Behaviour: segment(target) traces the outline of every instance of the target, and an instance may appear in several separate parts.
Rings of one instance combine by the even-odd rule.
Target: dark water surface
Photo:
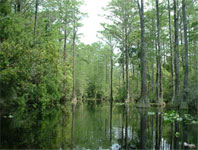
[[[182,119],[176,119],[171,122],[164,118],[164,114],[169,111],[165,109],[160,110],[155,108],[145,109],[138,109],[129,105],[123,105],[116,103],[111,106],[108,102],[104,103],[92,101],[86,101],[86,102],[73,106],[69,106],[44,112],[36,112],[32,113],[19,109],[11,114],[2,114],[0,122],[1,127],[0,138],[0,148],[3,149],[75,149],[79,150],[88,149],[115,149],[113,150],[122,149],[161,149],[165,150],[174,149],[184,149],[183,144],[184,142],[198,146],[198,125],[196,124],[188,123]],[[184,112],[177,112],[181,117],[184,116]],[[190,114],[195,118],[198,116]]]

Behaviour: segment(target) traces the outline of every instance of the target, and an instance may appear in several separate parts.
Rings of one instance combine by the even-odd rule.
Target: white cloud
[[[84,26],[80,28],[79,32],[84,34],[83,35],[81,38],[81,41],[86,44],[90,44],[99,40],[96,35],[97,35],[97,31],[102,30],[102,26],[101,28],[100,23],[105,22],[105,18],[99,15],[103,15],[105,13],[103,9],[102,8],[107,6],[107,4],[111,1],[109,0],[85,0],[85,6],[84,4],[81,8],[81,11],[84,12],[88,13],[88,17],[87,17],[82,20],[83,25]]]

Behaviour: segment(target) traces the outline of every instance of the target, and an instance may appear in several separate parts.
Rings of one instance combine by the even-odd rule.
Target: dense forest
[[[110,20],[110,24],[102,23],[104,30],[98,33],[103,42],[99,42],[88,45],[81,43],[79,39],[78,29],[82,26],[81,19],[87,15],[79,10],[83,2],[78,0],[38,1],[23,1],[19,0],[13,1],[5,0],[1,0],[0,11],[1,21],[0,25],[1,29],[0,33],[1,63],[1,76],[0,80],[1,88],[1,101],[2,108],[11,107],[14,105],[35,108],[39,107],[46,108],[54,104],[61,103],[70,99],[77,100],[81,100],[85,98],[96,98],[109,100],[111,94],[114,101],[122,101],[139,102],[141,107],[149,106],[149,102],[164,106],[164,102],[174,104],[186,108],[188,103],[191,107],[197,108],[198,58],[197,48],[198,28],[197,12],[198,4],[196,1],[163,1],[159,2],[153,0],[146,3],[136,1],[124,0],[112,0],[105,9],[108,13],[104,17]]]
[[[81,7],[85,3],[81,0],[0,0],[0,114],[4,114],[11,117],[16,109],[20,108],[19,114],[25,118],[25,114],[32,112],[39,112],[36,118],[42,120],[43,113],[56,109],[62,109],[67,112],[72,111],[64,108],[71,104],[82,103],[86,101],[110,101],[110,103],[125,104],[129,103],[137,108],[164,107],[175,109],[191,110],[197,112],[198,108],[198,7],[198,0],[111,0],[107,6],[103,9],[105,13],[101,14],[108,22],[100,22],[103,29],[97,33],[99,41],[88,45],[80,41],[82,37],[79,30],[83,25],[81,20],[90,14],[81,11]],[[73,129],[73,119],[72,121],[72,131]],[[38,144],[35,148],[39,148]]]

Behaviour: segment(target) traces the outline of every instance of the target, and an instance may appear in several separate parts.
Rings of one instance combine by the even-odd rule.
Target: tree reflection
[[[179,149],[179,134],[178,136],[179,130],[179,126],[177,121],[175,120],[174,124],[175,126],[174,139],[174,149]]]
[[[160,149],[162,136],[162,113],[157,111],[156,114],[156,135],[155,148],[156,150]]]
[[[13,118],[6,118],[2,117],[1,122],[1,138],[0,149],[84,149],[82,148],[91,149],[100,149],[98,148],[107,149],[114,144],[122,147],[122,149],[184,149],[184,142],[197,145],[197,125],[188,123],[185,119],[181,121],[175,120],[167,122],[162,118],[164,114],[158,111],[152,112],[148,112],[148,110],[138,109],[134,109],[126,105],[118,105],[109,103],[105,103],[100,105],[91,105],[86,103],[79,105],[66,105],[69,107],[61,106],[55,108],[57,109],[50,109],[44,112],[34,111],[35,112],[19,109],[12,113]],[[94,107],[95,111],[90,111],[90,107]]]
[[[112,145],[112,112],[113,102],[111,100],[110,105],[110,145]]]
[[[19,108],[14,112],[13,113],[14,118],[2,118],[1,121],[1,139],[0,148],[3,149],[56,149],[62,147],[67,147],[69,146],[69,142],[64,142],[63,137],[66,141],[70,141],[67,139],[70,139],[68,135],[69,119],[70,114],[67,108],[64,108],[64,111],[63,110],[59,108],[48,110],[44,112],[38,111],[30,112],[26,111],[25,112],[23,108]],[[63,113],[64,113],[65,119],[66,120],[62,120],[63,117],[61,117]],[[64,130],[63,132],[62,126],[64,126]]]
[[[140,149],[146,149],[146,114],[144,112],[140,112]]]
[[[125,132],[125,146],[126,150],[128,150],[128,125],[129,111],[129,105],[127,104],[125,104],[126,117],[126,121]]]
[[[71,149],[75,148],[74,147],[74,132],[75,118],[75,110],[76,104],[72,104],[72,125],[71,136],[72,142]]]

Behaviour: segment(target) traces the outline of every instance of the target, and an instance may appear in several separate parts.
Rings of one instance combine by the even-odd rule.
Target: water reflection
[[[110,105],[110,145],[112,145],[112,114],[113,102],[111,100]]]
[[[140,112],[140,119],[141,117],[140,121],[141,119],[140,124],[141,127],[140,132],[140,149],[146,149],[146,114],[143,112],[144,113]]]
[[[3,149],[42,149],[49,148],[51,149],[63,147],[68,147],[69,145],[68,130],[62,127],[69,127],[69,121],[68,123],[69,117],[70,115],[69,110],[64,109],[62,110],[51,109],[51,110],[44,113],[37,111],[32,112],[24,111],[23,108],[19,108],[21,109],[18,109],[14,112],[12,112],[13,118],[8,118],[5,113],[1,117],[1,135],[0,148]]]
[[[76,104],[72,104],[72,124],[71,137],[72,142],[71,145],[71,149],[75,148],[74,147],[74,132],[75,118],[75,110]]]
[[[31,113],[22,109],[19,109],[14,112],[12,112],[13,118],[6,117],[6,114],[1,115],[1,133],[0,149],[72,149],[76,150],[87,149],[111,149],[115,150],[120,149],[159,149],[163,150],[176,149],[181,149],[188,148],[184,146],[184,142],[191,143],[197,145],[198,135],[197,137],[198,130],[197,125],[187,124],[184,120],[179,122],[176,118],[172,123],[168,123],[163,120],[163,115],[166,110],[148,109],[150,110],[137,109],[130,105],[123,105],[111,103],[106,103],[91,101],[84,101],[86,102],[75,105],[67,105],[67,107],[59,107],[45,112],[37,112]]]

